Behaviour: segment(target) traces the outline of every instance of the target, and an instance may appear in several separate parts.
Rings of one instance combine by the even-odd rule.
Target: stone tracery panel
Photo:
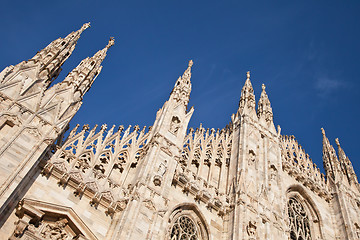
[[[77,133],[77,127],[71,131],[67,139],[58,149],[47,162],[47,165],[44,167],[43,174],[50,174],[59,179],[59,184],[64,185],[74,186],[76,195],[81,195],[86,192],[86,196],[92,196],[91,203],[95,205],[99,203],[112,208],[121,205],[128,200],[126,194],[131,187],[132,182],[135,175],[130,173],[136,171],[138,164],[142,157],[146,147],[150,130],[146,132],[145,126],[141,131],[139,127],[135,126],[132,131],[131,126],[124,131],[121,125],[118,131],[113,133],[115,125],[106,132],[107,127],[104,124],[96,134],[96,126],[91,131],[86,124],[81,131]]]
[[[169,221],[170,223],[166,239],[173,240],[209,240],[208,228],[206,223],[203,217],[195,205],[190,204],[186,204],[178,207],[171,213]]]
[[[309,218],[303,206],[296,198],[292,197],[288,200],[287,208],[288,207],[289,226],[290,232],[290,239],[293,240],[312,240],[311,236]]]
[[[171,240],[198,240],[198,233],[196,227],[196,226],[193,220],[187,216],[180,216],[175,222],[172,227],[170,236]]]
[[[230,158],[231,148],[231,128],[226,128],[221,130],[209,129],[206,130],[201,126],[195,131],[191,128],[189,134],[185,137],[184,146],[182,153],[182,157],[180,161],[181,165],[192,172],[196,177],[204,180],[208,186],[213,186],[217,189],[225,190],[227,186],[226,178],[228,169],[226,165]]]
[[[322,218],[318,209],[316,201],[314,201],[306,191],[306,189],[299,185],[294,185],[289,188],[287,192],[286,213],[288,220],[289,239],[294,240],[303,240],[320,239],[324,239],[323,230],[324,227]]]

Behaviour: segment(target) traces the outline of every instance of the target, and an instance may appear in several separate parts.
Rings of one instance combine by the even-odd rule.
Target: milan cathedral
[[[322,128],[324,175],[294,137],[281,135],[281,127],[274,128],[272,107],[264,85],[257,106],[249,72],[242,89],[238,108],[232,116],[229,124],[222,129],[187,128],[195,108],[188,108],[191,90],[191,61],[182,76],[177,79],[168,99],[156,114],[153,125],[149,127],[129,126],[77,126],[68,133],[69,123],[82,105],[83,99],[102,69],[102,63],[109,49],[115,41],[111,38],[105,48],[85,59],[60,82],[51,84],[58,77],[62,66],[72,53],[82,33],[91,24],[84,24],[81,29],[52,42],[33,57],[14,66],[6,67],[0,74],[0,239],[103,240],[128,239],[191,240],[243,239],[250,240],[272,239],[311,240],[351,240],[360,239],[360,190],[358,181],[351,162],[336,138],[337,152],[333,147]]]

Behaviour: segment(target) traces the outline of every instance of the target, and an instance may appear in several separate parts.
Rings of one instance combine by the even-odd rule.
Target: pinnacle
[[[190,60],[188,64],[189,65],[187,66],[191,68],[193,65],[193,60]]]
[[[324,128],[321,128],[322,133],[323,137],[326,137]]]
[[[340,143],[338,138],[336,138],[335,141],[338,147],[340,147]]]
[[[110,38],[106,47],[108,49],[115,44],[115,40],[114,37],[110,37]]]
[[[90,27],[91,27],[90,22],[83,24],[80,30],[81,30],[81,32],[85,30]]]
[[[188,64],[188,67],[183,74],[182,79],[185,80],[190,80],[191,76],[191,69],[193,65],[193,61],[191,59]]]
[[[323,137],[323,145],[327,147],[330,147],[331,146],[329,141],[326,135],[324,128],[321,128],[322,133]]]
[[[240,102],[239,103],[239,107],[238,111],[243,112],[246,106],[250,109],[255,109],[255,98],[253,88],[250,79],[250,71],[248,71],[247,74],[247,78],[241,92]]]
[[[246,73],[247,77],[243,88],[248,88],[248,90],[252,91],[252,85],[250,79],[250,71],[249,71]]]

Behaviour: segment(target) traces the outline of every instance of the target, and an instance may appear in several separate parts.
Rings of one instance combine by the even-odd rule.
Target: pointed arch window
[[[289,226],[290,234],[290,239],[293,240],[311,240],[310,224],[308,215],[307,214],[304,207],[295,197],[291,197],[288,201],[287,207],[288,207]]]
[[[171,231],[170,239],[173,240],[198,240],[198,232],[195,224],[191,218],[185,215],[183,215],[178,218],[174,223],[172,228]]]
[[[169,223],[169,227],[167,231],[165,239],[172,240],[209,240],[208,228],[203,216],[195,205],[191,204],[186,204],[177,207],[170,215]]]

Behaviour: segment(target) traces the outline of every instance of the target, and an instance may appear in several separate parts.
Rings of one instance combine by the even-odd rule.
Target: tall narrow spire
[[[342,168],[347,177],[350,184],[354,183],[358,183],[357,177],[353,168],[352,164],[350,160],[346,155],[343,149],[341,148],[340,143],[338,138],[336,138],[335,141],[338,147],[338,150],[339,160]]]
[[[33,58],[29,60],[40,64],[39,73],[38,72],[39,77],[43,79],[47,78],[50,84],[51,81],[57,77],[61,70],[61,67],[68,58],[72,53],[82,32],[86,29],[90,27],[90,23],[85,23],[78,31],[72,32],[64,38],[59,38],[50,43],[49,45],[37,53]]]
[[[115,41],[113,37],[111,37],[108,43],[104,49],[100,50],[92,57],[88,57],[80,62],[80,63],[75,69],[70,72],[61,84],[73,85],[75,89],[75,94],[76,98],[82,98],[84,94],[88,91],[96,78],[101,71],[102,67],[101,63],[102,63],[106,56],[107,52],[110,47],[114,45]]]
[[[247,74],[247,78],[241,92],[241,97],[240,99],[238,112],[241,114],[247,113],[251,113],[255,114],[255,97],[254,92],[250,79],[250,71],[248,71]]]
[[[258,104],[257,114],[259,118],[259,119],[264,118],[264,119],[268,125],[272,123],[273,121],[273,114],[270,102],[267,94],[265,90],[265,88],[266,88],[264,84],[262,84],[262,91]]]
[[[178,102],[183,102],[183,103],[186,107],[188,103],[190,98],[191,88],[192,87],[191,82],[191,70],[193,63],[192,59],[191,61],[190,59],[188,66],[188,67],[183,74],[182,77],[179,77],[175,84],[175,85],[171,93],[171,98],[177,101]]]
[[[333,147],[326,136],[325,131],[322,127],[321,129],[323,137],[323,162],[325,171],[327,176],[332,178],[333,180],[338,181],[342,176],[342,170],[335,151]]]

